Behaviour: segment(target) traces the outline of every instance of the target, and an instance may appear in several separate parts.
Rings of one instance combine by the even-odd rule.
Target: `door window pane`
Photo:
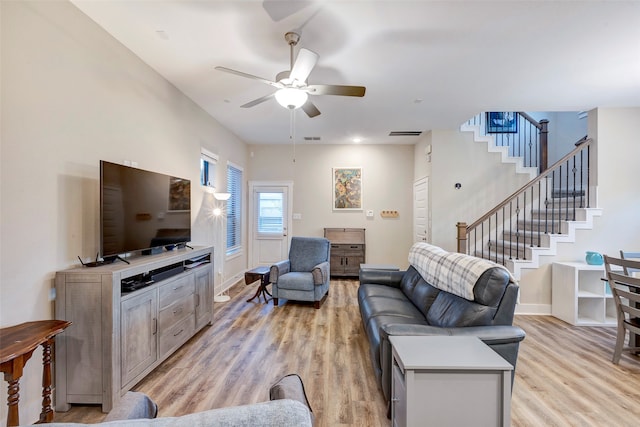
[[[258,233],[274,233],[283,234],[283,193],[278,193],[260,192],[258,195]]]

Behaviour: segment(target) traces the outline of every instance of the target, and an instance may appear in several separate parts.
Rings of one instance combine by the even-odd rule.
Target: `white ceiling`
[[[365,0],[355,1],[167,0],[159,1],[127,0],[115,1],[71,0],[81,10],[245,142],[252,144],[288,143],[290,134],[290,112],[272,100],[244,110],[238,106],[275,90],[264,83],[213,70],[218,64],[274,81],[276,73],[289,69],[289,47],[284,40],[284,32],[298,30],[301,34],[300,46],[319,53],[320,60],[308,79],[310,84],[362,85],[367,87],[365,98],[315,96],[312,100],[323,114],[312,119],[297,109],[294,126],[296,143],[306,136],[320,136],[322,143],[349,143],[352,137],[361,137],[364,144],[414,144],[417,137],[389,137],[389,131],[453,129],[480,111],[578,111],[601,107],[640,107],[640,1],[431,1]]]

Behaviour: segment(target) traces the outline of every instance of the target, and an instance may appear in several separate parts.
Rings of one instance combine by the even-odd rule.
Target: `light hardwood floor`
[[[174,416],[213,408],[238,405],[268,400],[268,387],[282,375],[296,372],[303,378],[318,426],[389,426],[382,395],[375,382],[369,357],[367,340],[361,324],[356,298],[357,280],[332,280],[329,297],[318,311],[308,304],[281,301],[279,308],[256,301],[245,302],[255,291],[257,284],[246,286],[242,283],[231,289],[231,302],[214,304],[214,325],[203,330],[136,386],[135,390],[146,393],[159,404],[159,416]],[[640,359],[624,353],[618,367],[611,363],[616,328],[574,327],[549,316],[516,316],[515,323],[526,331],[528,337],[521,343],[512,402],[512,426],[640,426]],[[96,406],[76,405],[68,413],[56,413],[55,421],[98,422],[104,417]]]

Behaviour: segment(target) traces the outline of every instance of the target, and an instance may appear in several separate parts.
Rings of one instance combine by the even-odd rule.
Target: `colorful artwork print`
[[[333,210],[362,210],[362,168],[358,167],[345,167],[343,168],[333,168]]]

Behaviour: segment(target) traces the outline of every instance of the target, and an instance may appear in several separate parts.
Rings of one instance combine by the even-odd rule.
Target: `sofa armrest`
[[[360,269],[359,274],[359,281],[361,285],[367,283],[384,285],[399,288],[403,277],[406,271],[375,270],[373,269]]]
[[[150,419],[156,418],[158,410],[157,404],[144,393],[128,391],[120,401],[107,415],[102,422],[120,420],[143,419],[143,418]]]
[[[269,277],[270,283],[277,283],[280,276],[286,274],[290,272],[290,260],[284,260],[278,262],[274,264],[270,267],[270,273]]]
[[[481,326],[450,328],[445,328],[427,325],[413,324],[389,324],[381,327],[381,337],[387,340],[389,336],[400,335],[423,336],[433,335],[462,336],[476,336],[488,345],[521,342],[525,337],[525,333],[520,327],[503,325],[495,326]]]
[[[312,274],[314,282],[314,285],[318,286],[326,283],[329,279],[330,270],[330,266],[329,262],[325,261],[315,266],[312,270]]]

